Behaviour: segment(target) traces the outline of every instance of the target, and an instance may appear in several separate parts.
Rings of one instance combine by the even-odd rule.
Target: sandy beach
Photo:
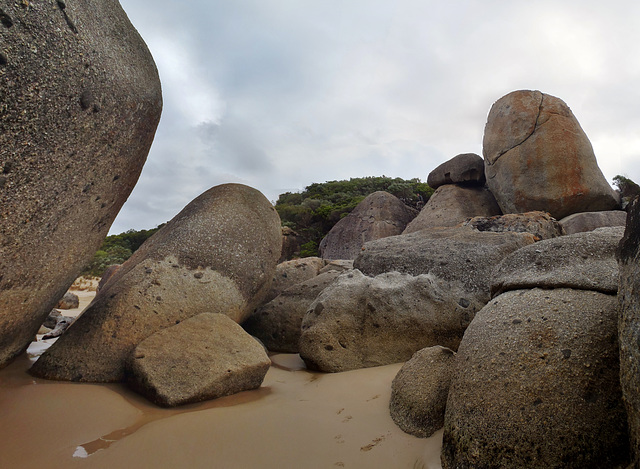
[[[27,353],[0,372],[0,410],[3,424],[0,429],[1,467],[40,468],[114,468],[298,468],[440,468],[441,431],[429,439],[420,439],[403,433],[391,420],[388,410],[391,382],[402,365],[398,364],[334,374],[307,371],[298,355],[280,354],[272,356],[272,365],[260,389],[210,401],[171,409],[158,408],[122,385],[116,384],[103,385],[47,381],[31,377],[26,371],[52,340],[33,342]],[[80,291],[81,308],[63,311],[64,315],[77,315],[91,300],[95,292]]]

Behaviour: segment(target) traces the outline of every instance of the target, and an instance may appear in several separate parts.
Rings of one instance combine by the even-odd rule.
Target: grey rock
[[[343,272],[347,270],[352,270],[354,261],[352,260],[332,260],[327,263],[319,272],[320,274],[325,272],[334,271]]]
[[[354,267],[370,277],[386,272],[396,271],[416,275],[429,273],[452,284],[473,295],[485,304],[490,298],[490,281],[493,268],[505,257],[513,251],[534,243],[534,236],[528,233],[504,232],[506,233],[478,232],[468,226],[441,230],[425,230],[366,243],[362,252],[354,262]]]
[[[465,221],[469,218],[479,216],[487,217],[502,214],[499,207],[490,191],[483,187],[467,187],[455,185],[445,185],[439,187],[432,195],[418,215],[404,230],[403,235],[430,228],[443,227],[453,227]]]
[[[456,358],[456,372],[451,384],[446,409],[442,454],[443,469],[466,467],[523,468],[559,467],[566,468],[618,468],[627,461],[629,446],[625,414],[620,387],[617,333],[618,306],[616,296],[596,292],[565,289],[544,290],[533,289],[508,292],[494,299],[478,313],[466,332]]]
[[[209,312],[225,314],[238,323],[243,321],[262,301],[269,289],[280,253],[281,238],[279,217],[270,202],[257,190],[238,184],[225,184],[208,190],[190,203],[166,225],[146,241],[119,269],[66,333],[40,357],[30,371],[34,375],[50,379],[100,382],[121,381],[124,376],[124,360],[137,344],[154,333],[200,313]]]
[[[640,271],[640,198],[631,203],[624,237],[617,252],[617,257],[619,261],[620,279],[618,298],[620,303],[619,330],[620,352],[620,377],[625,405],[627,411],[634,463],[633,468],[640,467],[640,345]]]
[[[271,363],[262,346],[229,317],[221,314],[203,313],[152,335],[138,344],[127,360],[127,381],[132,388],[159,406],[170,407],[217,398],[260,387]]]
[[[455,352],[447,348],[436,346],[423,349],[415,353],[411,359],[405,363],[392,382],[392,388],[389,409],[393,421],[405,432],[421,438],[427,438],[444,426],[444,419],[447,399],[450,383],[454,372]]]
[[[338,222],[323,239],[319,246],[320,255],[324,259],[339,259],[352,260],[357,256],[365,242],[386,237],[400,234],[411,220],[417,215],[417,211],[407,206],[396,197],[384,191],[378,191],[368,196],[349,214]]]
[[[564,227],[566,234],[574,234],[574,233],[590,231],[603,227],[618,226],[626,226],[627,212],[620,210],[609,210],[611,211],[590,212],[576,213],[568,216],[560,220],[560,224]]]
[[[483,144],[483,153],[488,187],[495,196],[503,213],[520,213],[536,210],[549,212],[557,220],[574,213],[614,209],[618,206],[616,196],[598,166],[591,144],[577,120],[567,105],[560,99],[540,92],[527,90],[512,92],[498,100],[491,108],[485,128]]]
[[[325,267],[326,263],[323,259],[316,257],[310,257],[306,258],[290,260],[277,264],[270,290],[265,299],[265,303],[271,301],[287,289],[292,286],[310,279],[318,275],[321,269]]]
[[[564,229],[561,224],[545,212],[534,211],[520,214],[508,214],[490,217],[475,217],[463,223],[463,226],[470,226],[480,231],[501,232],[513,231],[514,232],[525,232],[533,234],[537,240],[548,239],[565,235]]]
[[[55,307],[59,309],[75,309],[79,307],[79,297],[75,294],[71,292],[66,292],[63,297],[59,301]]]
[[[247,332],[260,340],[268,350],[275,352],[290,353],[298,353],[302,320],[311,303],[316,299],[318,295],[338,277],[341,272],[336,270],[330,270],[308,280],[292,286],[271,301],[257,309],[242,325]]]
[[[467,153],[458,155],[434,169],[428,176],[427,183],[431,188],[436,189],[442,185],[451,184],[466,184],[483,186],[486,180],[484,172],[484,161],[481,156],[474,153]]]
[[[618,290],[618,264],[615,257],[615,252],[624,230],[622,227],[612,227],[541,241],[533,245],[525,247],[507,256],[496,268],[492,277],[491,287],[492,297],[505,291],[539,287],[544,288],[571,288],[597,291],[615,295]]]
[[[61,316],[56,323],[55,327],[43,335],[42,340],[46,340],[58,337],[62,335],[67,329],[76,319],[73,317],[65,316]]]
[[[160,83],[155,65],[146,46],[116,0],[87,0],[82,2],[69,2],[63,11],[57,2],[2,2],[0,68],[0,240],[0,367],[5,366],[31,342],[40,325],[98,249],[110,226],[137,181],[151,145],[162,107]]]
[[[365,276],[358,270],[344,273],[322,292],[310,306],[303,320],[300,341],[300,355],[310,369],[328,372],[337,372],[407,361],[416,351],[429,346],[439,345],[456,349],[466,328],[476,313],[483,305],[475,296],[452,284],[428,275],[413,276],[396,272],[385,273],[374,278]]]

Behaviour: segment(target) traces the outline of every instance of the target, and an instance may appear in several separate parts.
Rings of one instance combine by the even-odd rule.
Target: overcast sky
[[[517,89],[536,89],[563,99],[572,109],[592,143],[601,169],[609,182],[618,173],[640,182],[640,39],[640,1],[612,1],[370,0],[191,0],[184,2],[162,0],[119,0],[154,55],[162,83],[164,102],[163,115],[141,179],[110,230],[149,229],[172,218],[191,200],[210,187],[227,182],[240,182],[259,189],[272,202],[283,192],[303,190],[310,183],[367,176],[418,177],[424,182],[432,168],[460,153],[482,153],[482,138],[486,117],[494,101]]]

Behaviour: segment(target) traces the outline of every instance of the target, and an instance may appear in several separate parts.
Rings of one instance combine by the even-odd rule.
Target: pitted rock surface
[[[148,153],[160,116],[162,104],[160,83],[154,62],[146,46],[116,0],[53,1],[2,1],[0,31],[0,220],[0,367],[5,366],[31,342],[40,325],[98,249],[111,224],[136,183]]]
[[[173,219],[144,243],[117,271],[79,318],[56,343],[43,354],[30,370],[33,375],[49,379],[102,382],[121,381],[124,376],[124,363],[127,356],[140,342],[154,333],[203,312],[225,314],[238,323],[244,320],[262,301],[269,289],[280,253],[281,239],[279,217],[270,202],[257,190],[238,184],[225,184],[208,190],[189,204]]]

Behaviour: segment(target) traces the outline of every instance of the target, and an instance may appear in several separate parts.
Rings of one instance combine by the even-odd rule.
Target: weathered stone
[[[628,460],[628,437],[620,387],[617,333],[617,318],[618,310],[616,296],[596,292],[565,289],[546,290],[535,289],[508,292],[494,299],[478,313],[466,332],[456,358],[456,372],[451,384],[446,410],[442,455],[443,469],[466,467],[519,468],[608,468],[619,467]]]
[[[353,260],[332,260],[327,263],[319,272],[320,274],[331,271],[336,271],[343,272],[347,270],[353,270]]]
[[[31,342],[40,325],[98,249],[116,215],[136,183],[150,147],[161,112],[161,90],[156,67],[148,50],[116,0],[69,2],[63,10],[58,1],[2,2],[2,21],[0,28],[0,238],[0,367],[5,366]]]
[[[242,325],[248,333],[258,338],[265,346],[270,351],[286,353],[298,353],[302,320],[311,303],[316,299],[318,295],[338,277],[341,272],[336,270],[331,270],[305,281],[292,286],[271,301],[256,310]]]
[[[271,288],[264,301],[265,303],[271,301],[287,289],[292,286],[310,279],[318,275],[321,269],[325,267],[326,263],[323,259],[316,257],[309,257],[307,258],[290,260],[278,264],[272,281]]]
[[[392,389],[389,408],[392,419],[404,432],[423,438],[428,437],[444,426],[445,409],[451,380],[454,370],[455,353],[450,349],[438,346],[421,349],[407,362],[403,366],[392,382]]]
[[[620,244],[617,253],[620,269],[620,280],[618,297],[620,305],[619,328],[620,354],[620,376],[624,400],[628,416],[632,450],[634,463],[633,468],[640,467],[640,297],[640,198],[630,204],[628,218],[623,240]]]
[[[46,340],[58,337],[62,335],[67,329],[75,320],[75,317],[64,316],[60,316],[54,328],[48,331],[43,335],[42,340]]]
[[[453,227],[463,222],[469,218],[479,216],[488,217],[501,214],[499,207],[490,191],[483,187],[467,187],[455,185],[445,185],[438,188],[430,198],[427,203],[414,220],[408,224],[403,233],[404,234],[412,233],[423,229],[439,227]]]
[[[434,169],[428,176],[427,183],[431,188],[436,189],[442,185],[453,184],[463,184],[483,186],[485,184],[484,163],[483,158],[474,153],[467,153],[458,155]]]
[[[115,264],[107,267],[103,273],[98,284],[96,288],[96,293],[100,291],[106,284],[109,280],[117,271],[121,266],[121,264]]]
[[[274,208],[259,191],[239,184],[225,184],[208,190],[185,207],[179,214],[144,243],[119,269],[78,319],[57,342],[44,353],[30,370],[34,375],[50,379],[105,382],[123,380],[124,360],[137,344],[154,333],[200,313],[209,312],[225,314],[237,322],[244,320],[262,301],[269,289],[280,253],[280,220]]]
[[[263,347],[230,318],[221,314],[202,313],[152,335],[138,344],[127,360],[127,380],[131,387],[157,405],[169,407],[221,397],[260,387],[271,363]]]
[[[407,206],[396,197],[384,191],[378,191],[368,196],[350,213],[338,222],[323,239],[318,248],[323,259],[353,259],[357,256],[365,242],[386,237],[400,234],[411,220],[417,215],[417,211]]]
[[[514,232],[525,232],[533,234],[537,240],[546,239],[562,236],[565,234],[564,230],[561,224],[545,212],[534,211],[520,214],[508,214],[491,217],[475,217],[463,223],[463,226],[470,226],[480,231],[501,232],[513,231]]]
[[[591,290],[614,295],[618,292],[618,264],[615,257],[615,252],[624,230],[622,227],[611,227],[542,241],[523,248],[507,256],[496,268],[492,276],[491,287],[492,297],[505,291],[539,287],[544,288],[567,288]]]
[[[55,307],[59,309],[75,309],[79,307],[79,297],[75,294],[71,292],[66,292],[63,297],[59,301]]]
[[[559,223],[564,227],[566,234],[574,234],[574,233],[590,231],[603,227],[620,226],[625,226],[627,216],[627,212],[620,210],[613,210],[609,211],[591,212],[576,213],[561,219]]]
[[[617,205],[615,194],[599,168],[590,142],[569,107],[560,99],[537,91],[515,91],[499,99],[491,108],[484,133],[483,150],[487,183],[504,213],[518,213],[536,210],[549,212],[557,220],[574,213],[614,209]]]
[[[371,278],[356,270],[344,273],[325,289],[310,306],[303,320],[300,341],[300,355],[309,368],[329,372],[338,372],[407,361],[416,351],[429,346],[440,345],[456,349],[466,328],[476,313],[484,304],[475,296],[453,284],[438,279],[431,275],[420,275],[415,277],[397,272],[390,272]]]
[[[301,247],[304,242],[303,238],[297,233],[288,227],[281,227],[282,235],[282,245],[281,256],[278,262],[279,263],[289,260],[300,255],[300,251]]]
[[[354,261],[354,267],[370,277],[386,272],[396,271],[416,275],[429,273],[452,284],[460,286],[462,290],[474,295],[485,304],[490,298],[490,282],[492,269],[508,254],[534,242],[534,236],[529,233],[507,232],[503,233],[479,232],[468,226],[441,230],[424,230],[417,232],[370,242],[365,245],[362,252]]]

